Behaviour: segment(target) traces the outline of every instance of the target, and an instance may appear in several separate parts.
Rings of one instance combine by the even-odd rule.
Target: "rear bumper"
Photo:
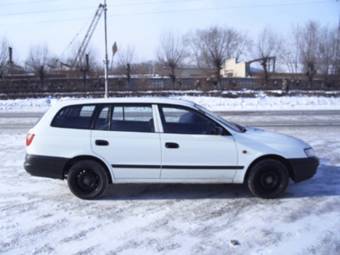
[[[319,159],[316,157],[311,157],[309,158],[303,158],[289,159],[292,171],[292,178],[295,182],[299,182],[310,178],[314,176],[316,172],[319,165]]]
[[[68,160],[67,158],[55,157],[36,155],[34,155],[26,154],[24,165],[25,170],[29,173],[34,176],[44,177],[58,179],[64,179],[64,168]]]

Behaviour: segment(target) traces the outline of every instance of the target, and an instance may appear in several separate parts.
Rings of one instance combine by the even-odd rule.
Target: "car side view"
[[[67,180],[71,192],[78,197],[84,199],[95,199],[102,195],[109,184],[122,183],[223,183],[246,184],[254,195],[264,198],[274,198],[280,196],[286,189],[290,179],[297,182],[311,178],[316,172],[319,161],[310,145],[296,138],[255,128],[246,128],[228,121],[199,105],[188,101],[164,98],[113,98],[111,99],[90,99],[75,101],[65,101],[52,106],[35,126],[28,132],[26,140],[26,155],[24,167],[31,175]]]

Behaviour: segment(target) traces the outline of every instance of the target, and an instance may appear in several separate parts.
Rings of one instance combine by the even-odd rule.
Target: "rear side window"
[[[94,113],[95,107],[94,105],[73,105],[75,106],[71,106],[65,107],[59,111],[53,120],[51,126],[54,127],[68,128],[83,129],[90,129],[91,121],[92,117]]]
[[[113,106],[112,112],[111,125],[110,130],[115,131],[138,132],[154,132],[153,114],[151,106]]]
[[[152,105],[113,105],[111,106],[105,106],[100,110],[96,119],[94,128],[97,130],[106,130],[126,132],[148,132],[146,133],[154,132],[154,127]]]

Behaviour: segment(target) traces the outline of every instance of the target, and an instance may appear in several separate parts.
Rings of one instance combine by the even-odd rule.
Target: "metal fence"
[[[203,92],[220,91],[257,90],[340,90],[340,80],[325,81],[321,80],[316,80],[311,84],[304,80],[270,79],[266,84],[262,79],[254,78],[223,78],[220,83],[207,79],[197,79],[191,78],[179,79],[174,83],[169,78],[133,78],[129,80],[122,78],[113,78],[109,80],[109,92],[114,93],[155,92],[188,91],[199,91]],[[0,79],[0,93],[2,98],[7,96],[12,97],[16,96],[21,97],[24,95],[29,96],[33,96],[43,94],[53,94],[60,93],[67,94],[78,93],[95,95],[104,91],[104,82],[103,78],[91,78],[87,79],[69,78],[47,78],[43,80],[35,78],[27,78],[23,79]]]

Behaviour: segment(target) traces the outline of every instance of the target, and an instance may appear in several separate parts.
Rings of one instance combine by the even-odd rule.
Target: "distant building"
[[[181,78],[205,78],[213,74],[213,70],[208,68],[200,68],[193,66],[184,66],[177,69],[178,77]]]
[[[237,62],[237,60],[236,58],[232,58],[226,60],[221,71],[221,75],[224,77],[235,77],[244,78],[250,76],[249,69],[249,64],[248,66],[247,62]]]
[[[255,76],[260,74],[263,73],[263,69],[257,68],[259,65],[255,67],[250,66],[255,62],[259,63],[262,59],[263,58],[255,59],[245,62],[238,62],[236,58],[231,58],[226,60],[221,71],[221,73],[222,77],[229,78],[227,77],[243,78]],[[270,68],[269,63],[268,61],[268,69],[271,73],[275,73],[275,64]],[[270,57],[270,61],[274,61],[275,62],[275,57]]]

